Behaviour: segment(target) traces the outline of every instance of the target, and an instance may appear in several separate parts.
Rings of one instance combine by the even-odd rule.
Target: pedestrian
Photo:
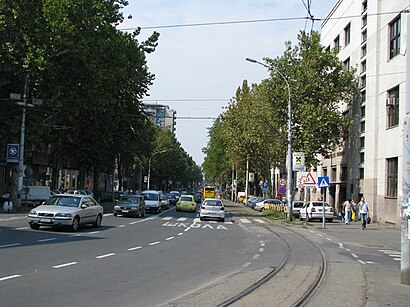
[[[352,219],[355,223],[358,219],[358,214],[359,216],[358,207],[358,206],[356,202],[355,202],[353,198],[352,198],[351,202],[349,203],[351,203],[352,211]],[[354,213],[354,218],[353,215],[353,211]]]
[[[367,220],[369,214],[369,210],[368,203],[366,202],[364,197],[362,197],[360,202],[358,204],[359,210],[360,208],[360,212],[362,223],[362,230],[364,230],[366,228]]]
[[[341,209],[341,213],[342,221],[346,220],[345,219],[345,209],[346,201],[342,203]]]
[[[346,200],[345,203],[345,225],[350,224],[351,219],[352,215],[352,207],[350,201]]]

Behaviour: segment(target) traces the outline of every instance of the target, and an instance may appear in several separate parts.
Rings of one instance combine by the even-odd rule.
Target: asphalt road
[[[250,231],[240,223],[229,216],[225,222],[200,221],[195,213],[176,212],[174,208],[159,215],[147,215],[143,218],[114,217],[110,214],[104,216],[101,228],[83,227],[76,233],[58,229],[42,228],[38,231],[31,230],[28,226],[25,218],[3,220],[0,224],[0,306],[113,306],[155,306],[168,303],[232,274],[249,271],[256,271],[276,265],[282,257],[282,252],[276,248],[281,244],[278,239],[267,233],[256,234],[254,230]],[[228,298],[231,294],[223,289],[222,298]],[[232,290],[233,293],[247,286],[246,281],[242,286]]]

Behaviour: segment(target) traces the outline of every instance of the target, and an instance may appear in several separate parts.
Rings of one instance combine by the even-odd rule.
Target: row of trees
[[[167,177],[180,181],[190,178],[200,179],[199,168],[182,148],[172,133],[158,131],[144,113],[141,100],[146,94],[155,77],[148,69],[146,54],[154,52],[158,43],[159,33],[154,32],[144,41],[138,41],[139,30],[129,33],[119,31],[115,28],[123,21],[122,8],[128,4],[126,0],[12,0],[0,1],[0,96],[3,100],[0,104],[0,139],[3,144],[18,142],[21,120],[21,109],[8,99],[10,93],[21,93],[26,85],[29,102],[33,98],[43,99],[43,105],[29,110],[26,123],[26,144],[29,149],[34,144],[51,150],[56,159],[56,169],[74,166],[81,169],[93,170],[97,179],[99,172],[109,172],[114,166],[114,161],[118,162],[120,172],[133,173],[135,166],[142,162],[145,166],[151,154],[166,145],[170,163],[163,163],[153,169],[153,174],[166,173],[168,169],[172,171]]]
[[[290,97],[292,108],[292,142],[293,152],[305,152],[306,165],[317,166],[319,156],[328,157],[337,146],[342,144],[347,137],[352,119],[348,111],[357,91],[357,84],[354,68],[347,69],[337,56],[338,50],[326,50],[320,43],[320,35],[316,32],[308,33],[300,32],[298,45],[293,46],[287,41],[284,54],[274,59],[264,58],[265,63],[270,67],[270,76],[259,84],[248,85],[246,79],[238,89],[228,108],[215,122],[209,131],[209,142],[203,151],[206,155],[203,167],[206,180],[224,183],[231,183],[232,166],[241,173],[237,179],[245,177],[246,160],[249,159],[250,168],[258,174],[260,178],[270,178],[270,168],[275,167],[286,169],[288,119],[288,89],[285,81],[277,72],[281,73],[290,86]]]

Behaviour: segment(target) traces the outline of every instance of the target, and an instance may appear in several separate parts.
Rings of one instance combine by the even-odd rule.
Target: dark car
[[[146,210],[144,197],[140,195],[126,195],[128,196],[123,196],[114,207],[113,215],[116,216],[119,214],[125,216],[129,216],[144,217],[145,215],[145,210]]]
[[[166,195],[170,205],[176,205],[176,203],[178,199],[178,197],[173,194],[168,193],[167,195]]]

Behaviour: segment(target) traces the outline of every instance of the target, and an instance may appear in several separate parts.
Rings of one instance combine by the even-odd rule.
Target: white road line
[[[397,252],[393,250],[380,250],[378,251],[388,253],[393,252]]]
[[[125,227],[125,225],[124,225],[120,225],[116,227],[121,228]]]
[[[358,262],[362,264],[366,264],[367,263],[362,260],[357,260]]]
[[[356,254],[352,253],[350,254],[355,258],[359,258]]]
[[[110,253],[108,254],[97,256],[96,255],[96,259],[102,259],[108,257],[113,256],[116,254],[114,253]]]
[[[208,223],[215,224],[218,222],[216,221],[208,221]]]
[[[10,279],[17,278],[17,277],[21,277],[21,275],[13,275],[9,276],[0,278],[0,282],[3,281]]]
[[[264,248],[260,248],[259,251],[259,252],[263,253],[261,252],[264,252]]]
[[[349,252],[352,251],[350,249],[346,248],[345,250]]]
[[[46,239],[42,239],[36,241],[38,242],[44,242],[53,241],[57,239],[55,238],[48,238]]]
[[[105,213],[107,214],[103,214],[103,216],[112,216],[114,214],[110,213]]]
[[[170,220],[174,217],[169,216],[167,217],[165,217],[160,220]]]
[[[172,236],[167,238],[164,240],[168,241],[173,239],[176,238]]]
[[[323,235],[321,234],[317,234],[318,236],[323,237]]]
[[[179,233],[178,236],[182,236],[183,234],[184,233]]]
[[[69,238],[76,237],[78,237],[82,235],[80,234],[73,234],[75,235],[70,235]]]
[[[260,254],[256,254],[251,258],[254,259],[258,259],[260,256]]]
[[[11,243],[13,244],[1,245],[0,248],[4,248],[18,246],[22,244],[23,243]]]
[[[91,235],[93,234],[97,234],[101,232],[99,231],[95,231],[87,233]]]
[[[138,247],[133,247],[126,250],[131,251],[132,251],[144,248],[141,246],[136,246]]]
[[[263,224],[266,222],[260,219],[253,219],[259,223]]]
[[[375,262],[370,261],[366,261],[367,264],[375,264]]]
[[[401,261],[401,258],[393,258],[393,260],[397,261]]]
[[[142,222],[142,220],[140,221],[134,221],[129,223],[129,225],[131,225]]]
[[[332,241],[332,239],[330,238],[325,238],[329,241]]]
[[[251,263],[252,262],[247,262],[241,266],[245,267],[248,267]]]
[[[266,244],[262,241],[261,240],[260,244],[263,248],[265,245]]]
[[[189,218],[183,217],[179,218],[178,217],[177,221],[182,221],[180,222],[185,221]]]
[[[224,222],[224,224],[232,225],[234,223],[232,222]]]
[[[339,247],[340,248],[344,248],[344,245],[342,243],[338,243]]]
[[[251,221],[247,219],[243,218],[244,219],[239,219],[242,223],[247,224],[247,223],[251,223]]]
[[[201,223],[200,218],[195,218],[193,221],[194,225],[196,223],[200,223],[200,221]]]
[[[71,262],[63,264],[52,266],[52,267],[56,269],[65,267],[77,264],[77,262]]]
[[[161,243],[158,241],[150,243],[147,245],[151,246],[156,245]]]
[[[187,227],[184,231],[184,232],[189,231],[191,227]]]
[[[25,230],[30,228],[28,227],[18,227],[20,228],[15,228],[15,230]]]

